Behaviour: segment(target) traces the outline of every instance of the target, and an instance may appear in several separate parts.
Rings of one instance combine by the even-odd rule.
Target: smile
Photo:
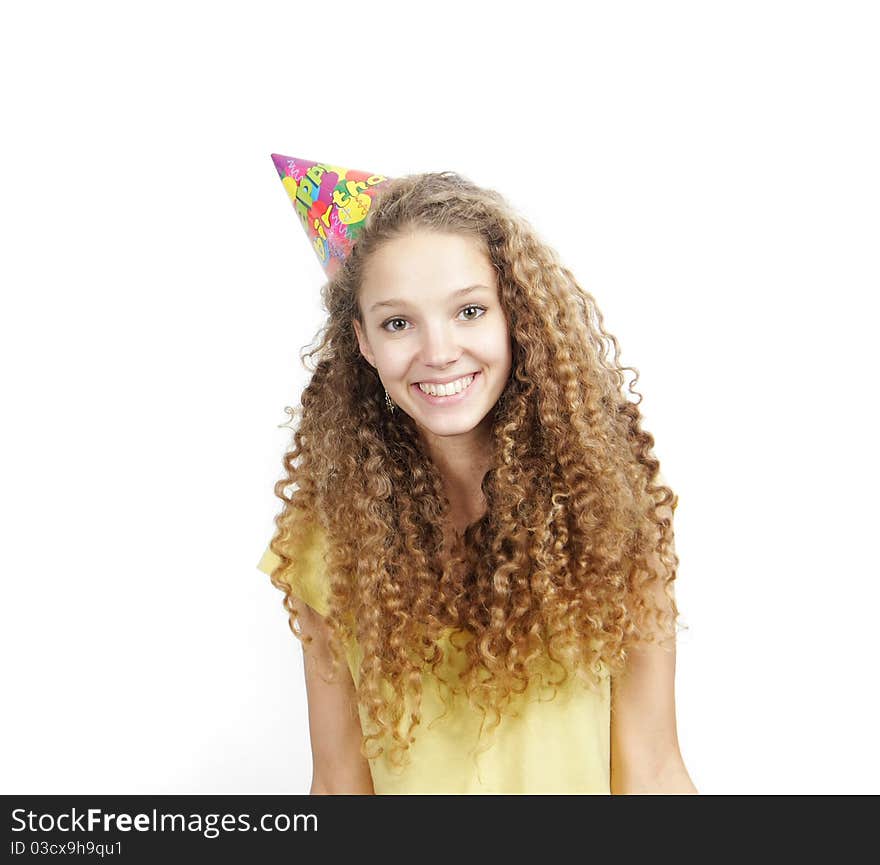
[[[475,382],[482,376],[478,371],[470,376],[466,376],[445,386],[434,386],[435,391],[452,387],[458,387],[460,382],[462,386],[460,391],[446,394],[438,393],[428,393],[421,389],[428,386],[417,384],[410,385],[417,395],[431,405],[452,405],[463,401],[472,390]]]

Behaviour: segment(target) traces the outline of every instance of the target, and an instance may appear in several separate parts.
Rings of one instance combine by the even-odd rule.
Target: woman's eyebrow
[[[380,307],[393,306],[404,306],[408,305],[408,301],[401,299],[393,298],[374,303],[370,308],[371,313]],[[488,286],[481,284],[475,284],[457,290],[451,293],[449,297],[454,298],[473,292],[480,289],[490,290]]]

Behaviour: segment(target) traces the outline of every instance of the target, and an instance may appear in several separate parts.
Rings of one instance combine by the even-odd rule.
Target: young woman
[[[677,741],[674,693],[676,606],[672,589],[678,561],[673,544],[674,493],[661,482],[651,434],[642,429],[637,405],[626,399],[616,339],[605,331],[594,300],[501,196],[446,171],[394,179],[378,190],[356,242],[322,291],[328,318],[316,350],[318,361],[296,412],[300,418],[276,493],[283,502],[275,535],[259,566],[284,593],[292,631],[303,641],[313,764],[312,793],[694,793]]]

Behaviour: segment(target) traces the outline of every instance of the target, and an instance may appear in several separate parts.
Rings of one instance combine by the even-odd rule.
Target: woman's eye
[[[399,328],[391,327],[389,330],[389,325],[391,325],[395,322],[406,322],[407,319],[400,317],[395,317],[387,320],[382,325],[382,329],[395,333],[400,332],[405,328]],[[464,312],[468,310],[479,310],[485,314],[486,308],[480,305],[473,304],[465,307],[459,312]],[[482,317],[482,315],[467,317],[465,320],[472,321]]]
[[[466,307],[461,311],[472,309],[481,310],[485,313],[485,307],[477,305],[471,305]],[[470,319],[471,321],[482,316],[474,316],[474,319]]]

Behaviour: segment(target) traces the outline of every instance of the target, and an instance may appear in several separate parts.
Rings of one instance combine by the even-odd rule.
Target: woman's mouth
[[[426,393],[418,383],[411,385],[416,394],[429,405],[444,406],[450,406],[462,402],[471,393],[481,376],[480,372],[476,372],[461,379],[461,387],[460,391],[444,395],[440,393]],[[451,386],[458,386],[458,382],[453,382],[443,388],[437,386],[434,390],[443,390]]]

